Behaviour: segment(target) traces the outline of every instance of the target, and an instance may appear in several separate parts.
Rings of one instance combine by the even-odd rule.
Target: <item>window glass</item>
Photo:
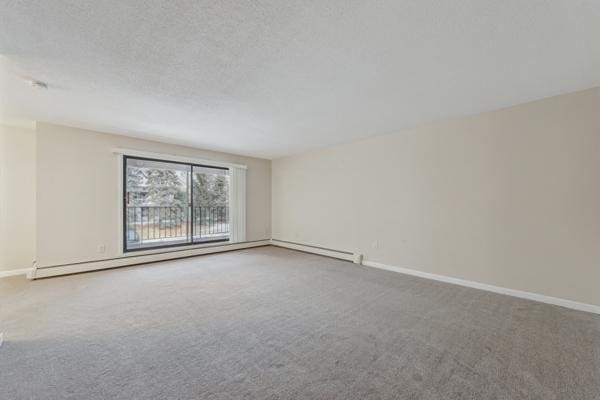
[[[125,156],[124,163],[124,249],[126,251],[225,240],[229,240],[229,169],[131,157]]]

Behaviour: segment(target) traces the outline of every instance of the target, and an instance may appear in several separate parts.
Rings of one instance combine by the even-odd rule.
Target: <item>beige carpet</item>
[[[0,399],[443,399],[566,399],[600,399],[600,316],[490,293],[359,266],[337,260],[271,247],[261,248],[31,282],[21,278],[0,279],[0,328],[6,335],[0,351]]]

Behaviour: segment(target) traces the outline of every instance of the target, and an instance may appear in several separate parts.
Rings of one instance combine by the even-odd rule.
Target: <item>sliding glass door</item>
[[[204,241],[212,239],[222,239],[229,236],[229,170],[224,168],[220,168],[201,166],[193,166],[192,181],[193,224],[192,228],[194,241]]]
[[[123,191],[124,252],[130,251],[229,240],[229,170],[224,168],[161,160],[124,156]]]

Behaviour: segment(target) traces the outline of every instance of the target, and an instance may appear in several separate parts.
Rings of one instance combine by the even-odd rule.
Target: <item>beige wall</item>
[[[115,147],[240,163],[248,166],[247,177],[247,241],[271,238],[271,162],[267,160],[232,155],[96,132],[42,123],[37,124],[37,257],[40,267],[117,257],[119,240],[118,223],[118,157],[110,151]],[[106,246],[106,253],[98,253],[98,245]]]
[[[31,267],[35,257],[35,218],[36,214],[35,201],[36,180],[35,175],[35,131],[31,129],[18,128],[0,125],[0,271],[11,270]]]
[[[593,304],[600,305],[600,89],[596,89],[552,98],[499,111],[438,123],[430,126],[319,150],[273,161],[273,238],[362,253],[372,261]]]

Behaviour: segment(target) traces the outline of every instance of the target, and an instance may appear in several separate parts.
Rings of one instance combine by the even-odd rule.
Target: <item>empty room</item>
[[[600,0],[456,0],[308,1],[0,0],[0,399],[208,399],[600,400]]]

